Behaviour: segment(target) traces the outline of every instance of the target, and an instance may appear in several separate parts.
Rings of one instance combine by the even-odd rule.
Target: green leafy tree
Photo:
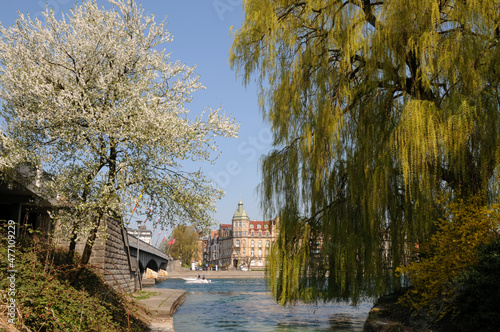
[[[129,213],[141,191],[154,203],[152,214],[162,215],[163,226],[195,220],[202,226],[211,223],[216,200],[222,196],[222,190],[213,186],[200,170],[188,171],[182,166],[188,162],[215,161],[215,137],[236,135],[238,126],[220,110],[208,110],[205,116],[192,117],[186,107],[195,91],[203,88],[193,69],[178,61],[173,62],[164,47],[172,38],[163,23],[157,23],[153,15],[147,13],[132,0],[110,0],[111,8],[98,7],[96,1],[88,0],[74,8],[59,20],[49,8],[44,14],[44,21],[33,21],[29,16],[21,15],[14,26],[7,28],[0,26],[0,89],[3,144],[0,166],[14,170],[19,164],[27,163],[38,169],[42,168],[54,177],[43,188],[49,197],[57,197],[62,210],[55,216],[64,234],[71,237],[70,249],[74,250],[77,237],[88,240],[81,263],[88,261],[98,228],[104,224],[108,216],[119,218]],[[23,172],[29,175],[37,172]]]
[[[181,260],[184,265],[190,265],[192,260],[196,257],[199,249],[199,238],[198,234],[195,229],[191,226],[179,225],[172,232],[172,239],[175,239],[175,241],[171,248],[168,244],[166,247],[166,252],[171,254],[173,258]]]
[[[269,269],[272,293],[283,303],[296,300],[355,300],[362,296],[376,296],[401,285],[393,270],[405,260],[408,244],[427,239],[441,213],[435,198],[444,192],[467,198],[483,191],[489,199],[497,196],[500,129],[499,95],[500,61],[500,5],[497,1],[411,0],[376,1],[372,0],[245,0],[243,4],[246,19],[236,32],[230,57],[233,68],[242,73],[245,85],[255,76],[261,89],[261,110],[273,129],[274,149],[263,159],[262,204],[268,217],[280,215],[279,236],[272,251],[275,258]],[[309,254],[317,242],[322,243],[319,256]]]

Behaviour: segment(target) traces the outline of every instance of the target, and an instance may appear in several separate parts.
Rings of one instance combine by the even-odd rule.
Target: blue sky
[[[270,131],[263,121],[258,106],[258,96],[255,83],[244,88],[241,81],[229,67],[228,62],[229,51],[232,41],[230,27],[239,28],[243,20],[243,14],[240,0],[138,0],[145,10],[156,15],[156,20],[161,22],[166,15],[167,28],[174,37],[174,41],[165,45],[173,61],[180,60],[187,65],[198,66],[196,70],[206,88],[193,94],[193,103],[187,107],[195,114],[201,113],[205,107],[218,108],[221,104],[227,115],[231,113],[240,125],[239,139],[219,139],[218,144],[222,153],[215,165],[200,164],[201,169],[225,190],[226,196],[216,204],[218,211],[215,217],[218,223],[229,223],[240,199],[250,218],[259,220],[263,218],[259,205],[259,199],[256,192],[256,187],[260,181],[260,157],[270,149],[271,139]],[[57,12],[68,12],[78,0],[30,0],[28,1],[2,1],[2,9],[0,13],[0,20],[4,27],[12,25],[20,12],[40,17],[47,3]],[[169,234],[168,230],[161,233],[160,238]],[[154,244],[159,233],[158,229],[154,235]],[[107,4],[105,0],[98,0],[99,4]],[[147,228],[152,228],[150,220]]]

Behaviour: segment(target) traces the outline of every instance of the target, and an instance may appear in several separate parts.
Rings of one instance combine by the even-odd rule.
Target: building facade
[[[145,225],[140,225],[139,224],[138,229],[127,228],[126,230],[129,235],[133,236],[150,245],[152,245],[152,231],[147,229]]]
[[[217,266],[220,268],[235,269],[244,268],[264,268],[266,265],[266,257],[268,256],[271,245],[276,237],[276,219],[268,221],[251,221],[243,206],[243,202],[239,201],[237,209],[233,216],[231,224],[221,224],[218,231],[213,232],[207,244],[206,251],[208,251],[206,257],[210,257],[210,260],[205,262],[208,265]]]

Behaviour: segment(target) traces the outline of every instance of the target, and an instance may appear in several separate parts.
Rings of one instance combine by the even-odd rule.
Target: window
[[[270,246],[270,242],[268,239],[266,242],[266,247],[269,247]]]
[[[261,257],[262,257],[262,249],[259,249],[258,252],[258,256]]]
[[[246,225],[245,221],[242,222],[242,227],[245,227]]]
[[[236,242],[235,246],[238,247],[240,246],[240,240],[236,240]]]
[[[267,229],[268,227],[267,223],[264,227]]]
[[[251,247],[254,247],[255,245],[254,240],[252,240],[251,243]]]
[[[243,236],[246,236],[246,231],[243,231]]]
[[[259,240],[258,242],[258,246],[261,247],[262,247],[262,240]]]
[[[251,255],[252,257],[255,256],[255,252],[253,248],[251,251]]]
[[[250,228],[254,228],[254,225],[252,224],[250,224]]]
[[[245,257],[246,253],[246,250],[244,248],[243,250],[243,254]]]
[[[261,226],[260,223],[259,225],[258,223],[257,228],[259,228],[260,230]]]
[[[240,255],[240,251],[238,249],[236,252],[237,257],[238,256]]]
[[[259,232],[259,237],[262,237],[262,232]]]

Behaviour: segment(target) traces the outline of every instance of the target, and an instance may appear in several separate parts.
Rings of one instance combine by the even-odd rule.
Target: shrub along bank
[[[16,305],[16,327],[21,330],[42,331],[148,331],[147,325],[139,318],[146,315],[143,309],[135,303],[125,294],[118,292],[106,283],[99,273],[89,267],[80,269],[76,264],[76,260],[68,262],[68,252],[44,243],[34,241],[30,239],[23,239],[16,244],[15,261],[15,296],[8,296],[9,282],[7,272],[9,265],[7,249],[4,245],[0,250],[0,280],[1,300],[4,305],[13,298]]]
[[[379,299],[370,314],[365,325],[365,332],[398,331],[424,331],[429,332],[434,331],[447,332],[445,331],[462,332],[478,331],[487,332],[500,331],[500,308],[498,304],[500,300],[500,285],[497,280],[500,273],[500,239],[497,239],[479,250],[478,262],[466,269],[450,282],[450,287],[454,292],[454,297],[446,302],[448,306],[453,306],[455,312],[447,314],[440,319],[438,319],[427,311],[413,311],[402,305],[402,300],[408,296],[408,291],[384,296]],[[438,299],[434,303],[439,304]]]
[[[403,293],[396,296],[382,297],[368,320],[381,318],[390,321],[397,321],[418,331],[429,329],[436,331],[500,331],[500,286],[497,279],[500,274],[500,241],[499,237],[500,221],[500,208],[498,204],[486,205],[480,196],[466,200],[457,200],[444,204],[444,217],[436,222],[436,230],[430,240],[414,245],[412,261],[398,270],[409,279],[411,286]]]

